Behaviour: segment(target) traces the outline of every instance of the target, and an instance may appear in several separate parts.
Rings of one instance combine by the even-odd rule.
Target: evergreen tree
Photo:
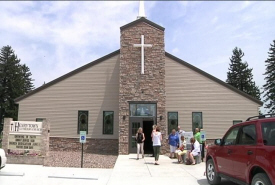
[[[24,93],[28,93],[30,91],[34,89],[33,82],[32,84],[33,79],[31,77],[32,75],[28,66],[25,65],[27,64],[23,64],[21,67],[22,72],[23,76],[22,81],[23,79],[23,89]]]
[[[226,82],[231,85],[244,92],[260,100],[260,91],[258,85],[257,87],[254,80],[253,82],[253,79],[252,68],[249,68],[247,62],[243,62],[241,58],[245,55],[244,54],[240,48],[235,47],[233,51],[233,54],[230,60],[229,68],[227,74],[227,78]]]
[[[10,46],[4,46],[0,51],[0,123],[2,122],[4,117],[10,117],[17,121],[18,106],[15,104],[14,99],[28,92],[33,89],[32,79],[30,78],[31,74],[28,67],[20,64],[20,59],[18,59],[13,50]]]
[[[273,44],[274,45],[270,44],[271,46],[268,53],[269,54],[268,58],[265,62],[266,69],[265,74],[264,72],[266,82],[263,87],[264,89],[265,95],[264,93],[265,108],[269,109],[269,112],[267,113],[275,113],[275,40],[273,40]]]

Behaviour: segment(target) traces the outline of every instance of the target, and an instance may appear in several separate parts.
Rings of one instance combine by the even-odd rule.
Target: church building
[[[46,118],[50,120],[50,150],[78,150],[80,146],[79,141],[79,131],[87,131],[87,137],[86,148],[98,152],[112,152],[116,151],[120,154],[136,153],[135,135],[139,127],[143,128],[145,135],[145,152],[150,153],[152,149],[151,134],[153,124],[160,126],[163,137],[162,146],[162,154],[168,148],[167,139],[172,129],[180,126],[183,131],[192,131],[197,127],[203,128],[208,139],[221,138],[227,129],[238,122],[245,121],[248,117],[258,115],[258,110],[262,102],[233,87],[177,57],[165,51],[165,28],[147,19],[141,7],[138,19],[130,23],[120,27],[120,48],[113,52],[64,75],[14,100],[19,106],[18,120],[23,121],[40,121]]]

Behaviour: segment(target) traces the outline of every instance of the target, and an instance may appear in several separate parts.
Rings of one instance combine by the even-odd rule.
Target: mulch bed
[[[81,151],[76,152],[74,151],[49,151],[49,155],[47,159],[46,166],[57,167],[81,167]],[[116,162],[118,155],[110,154],[111,155],[105,154],[84,153],[83,156],[83,167],[86,168],[113,168]]]

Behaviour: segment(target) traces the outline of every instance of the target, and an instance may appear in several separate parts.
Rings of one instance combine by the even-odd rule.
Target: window
[[[266,123],[262,123],[261,126],[262,130],[263,140],[264,145],[271,146],[275,146],[275,122],[264,122]]]
[[[114,111],[103,111],[103,134],[113,134],[113,130],[114,116]]]
[[[130,116],[134,116],[151,117],[156,116],[156,104],[130,104]]]
[[[242,120],[233,120],[233,125],[235,125],[242,122]]]
[[[199,129],[203,128],[203,127],[202,112],[192,112],[192,128],[194,132],[195,130],[195,128],[201,128]]]
[[[240,132],[240,136],[239,143],[237,144],[244,145],[254,145],[256,142],[256,130],[255,125],[247,125],[243,127],[240,130],[241,134]]]
[[[172,131],[172,129],[176,129],[177,131],[178,123],[178,112],[168,112],[168,133],[169,135]]]
[[[42,121],[46,118],[36,118],[36,122],[44,122]]]
[[[223,141],[224,145],[235,145],[236,143],[237,136],[239,131],[239,127],[237,127],[233,128],[233,129],[229,131],[229,133],[225,136]]]
[[[82,111],[78,111],[78,128],[77,132],[79,135],[80,131],[86,131],[86,134],[88,134],[88,111],[84,111],[80,110]]]

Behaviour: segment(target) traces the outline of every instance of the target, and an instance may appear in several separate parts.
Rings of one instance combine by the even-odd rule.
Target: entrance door
[[[152,127],[154,123],[154,121],[152,120],[144,120],[143,123],[143,131],[145,136],[144,149],[144,153],[147,154],[153,154],[152,137],[151,139]]]
[[[139,127],[143,128],[143,131],[145,136],[144,149],[144,153],[147,154],[153,154],[152,139],[151,140],[152,127],[154,123],[155,118],[149,118],[139,117],[141,118],[135,117],[131,117],[130,120],[129,145],[129,153],[136,153],[137,151],[136,141],[135,139],[137,131]]]
[[[135,153],[137,152],[136,139],[135,139],[137,131],[139,127],[143,127],[143,125],[142,118],[136,118],[138,117],[132,118],[134,117],[130,118],[129,139],[129,153]]]

